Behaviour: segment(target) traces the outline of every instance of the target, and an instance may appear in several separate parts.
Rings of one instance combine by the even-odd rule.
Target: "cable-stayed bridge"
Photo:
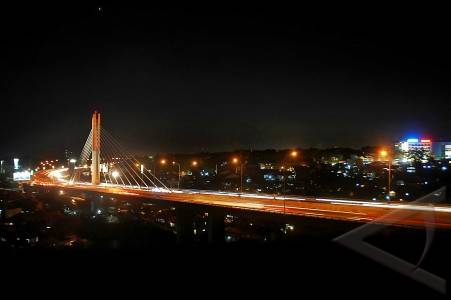
[[[164,201],[168,203],[193,207],[208,207],[217,211],[232,209],[250,212],[254,211],[283,215],[311,217],[359,222],[373,222],[406,226],[414,226],[419,227],[430,225],[446,228],[451,228],[451,207],[443,203],[445,196],[445,187],[411,203],[406,204],[394,203],[385,203],[370,201],[357,201],[349,199],[312,198],[306,197],[224,192],[171,189],[127,151],[114,136],[101,126],[99,112],[94,112],[92,119],[92,127],[76,165],[65,169],[39,171],[35,174],[32,183],[36,185],[40,185],[70,190],[77,190],[128,196]],[[221,221],[221,212],[216,220]]]

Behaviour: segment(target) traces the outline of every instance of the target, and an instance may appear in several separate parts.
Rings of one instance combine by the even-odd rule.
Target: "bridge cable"
[[[134,176],[133,178],[133,176],[129,170],[130,167],[127,161],[128,160],[124,160],[125,164],[124,167],[127,172],[128,172],[131,177],[135,182],[137,185],[139,189],[140,187],[140,186],[138,182]],[[105,136],[104,138],[104,135],[100,134],[102,143],[104,146],[107,145],[107,141]],[[124,157],[119,152],[119,156],[122,158]],[[129,180],[129,182],[131,187],[133,187],[133,186]],[[110,149],[113,153],[114,153],[114,149]],[[124,172],[124,177],[125,175],[127,179],[128,181],[128,179],[126,175]],[[134,170],[132,169],[131,169],[132,171]],[[128,169],[127,167],[128,164]]]
[[[110,159],[114,164],[114,159],[113,159],[115,156],[113,151],[107,147],[102,147],[101,154],[102,155],[103,153],[105,157],[106,155],[107,160]],[[123,186],[125,187],[127,186],[123,180],[121,174],[124,175],[130,186],[132,186],[132,184],[121,167],[119,163],[118,165],[117,163],[116,168],[120,169],[119,178],[122,182]],[[116,178],[116,182],[118,182],[117,180]],[[114,179],[114,176],[113,177]]]
[[[87,159],[87,155],[88,157],[91,152],[92,142],[92,130],[91,130],[86,141],[81,153],[78,161],[80,164],[80,166],[82,166],[86,163]],[[74,168],[73,174],[72,175],[70,179],[70,182],[74,183],[77,173]]]
[[[105,157],[107,162],[110,161],[112,165],[114,162],[114,153],[111,152],[108,148],[104,148],[101,152],[101,155]],[[118,176],[121,181],[123,186],[125,187],[126,185],[121,176],[120,175]],[[121,170],[121,173],[124,173],[120,166],[117,166],[115,167]],[[113,176],[113,177],[115,180],[117,185],[119,185],[119,181]],[[131,185],[130,181],[129,182]],[[111,180],[111,177],[110,178]]]
[[[127,158],[119,151],[118,150],[120,158],[123,158],[126,165],[124,166],[130,175],[137,184],[139,189],[140,188],[142,187],[140,185],[134,176],[130,173],[129,169],[138,177],[140,181],[142,181],[144,185],[148,188],[150,188],[149,187],[145,182],[138,174],[134,169],[133,167],[133,163],[132,165],[129,163]],[[105,143],[107,143],[107,137],[105,137],[101,133],[101,136],[104,137],[104,142]],[[112,145],[108,140],[108,143],[110,143],[114,152],[114,145]],[[127,167],[128,165],[128,169]]]
[[[101,128],[106,136],[116,145],[116,148],[121,149],[124,153],[128,153],[122,146],[108,131],[103,128]],[[164,183],[149,170],[146,168],[144,169],[150,173],[163,187],[164,188],[169,191],[172,192]],[[131,159],[137,163],[139,163],[139,161],[133,156],[129,154],[128,155]],[[148,180],[152,182],[152,181],[144,172],[143,174]],[[154,184],[157,188],[158,188],[158,186]]]
[[[144,179],[137,173],[133,167],[133,161],[139,164],[139,162],[127,153],[124,151],[120,149],[120,145],[116,142],[115,142],[110,138],[112,138],[111,134],[108,133],[104,130],[102,135],[105,136],[112,145],[118,152],[122,154],[122,156],[127,160],[125,161],[132,160],[130,169],[131,168],[132,170],[140,180],[141,181],[145,184],[148,189],[150,187],[146,184]],[[146,177],[155,188],[158,188],[158,184],[157,186],[143,171],[142,175]]]
[[[148,189],[150,188],[142,176],[140,176],[136,170],[135,170],[133,162],[130,162],[129,164],[129,157],[121,151],[118,147],[113,144],[109,137],[102,135],[103,136],[107,139],[110,144],[111,142],[112,147],[117,149],[117,150],[121,156],[121,158],[123,158],[125,163],[127,164],[132,171],[137,177],[146,187]],[[152,185],[157,188],[159,187],[149,178],[144,174],[146,173],[140,173],[143,175],[147,177]],[[139,187],[140,187],[139,183],[137,183]]]

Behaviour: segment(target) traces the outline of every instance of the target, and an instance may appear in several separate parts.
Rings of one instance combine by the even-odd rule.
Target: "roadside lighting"
[[[243,191],[243,163],[241,163],[239,159],[236,157],[235,156],[232,160],[233,163],[235,164],[239,164],[240,166],[240,193],[244,192]]]
[[[387,198],[388,200],[390,199],[391,187],[391,158],[388,151],[384,149],[381,149],[379,153],[380,157],[387,160],[388,166],[388,194]]]
[[[173,165],[177,165],[178,167],[178,189],[180,189],[181,172],[181,168],[180,164],[175,161],[172,162]]]

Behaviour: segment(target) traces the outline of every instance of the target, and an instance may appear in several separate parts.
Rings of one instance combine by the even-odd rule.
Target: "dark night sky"
[[[98,109],[103,115],[103,126],[132,150],[139,153],[161,151],[184,152],[229,150],[239,148],[262,148],[352,146],[357,147],[391,142],[407,135],[417,133],[436,138],[451,138],[450,105],[450,20],[442,9],[413,11],[366,7],[357,12],[342,8],[346,13],[332,9],[328,12],[310,7],[258,7],[235,9],[224,7],[210,7],[170,8],[99,4],[80,6],[74,5],[1,7],[0,82],[1,116],[0,155],[52,153],[68,147],[79,153],[89,132],[91,111]]]

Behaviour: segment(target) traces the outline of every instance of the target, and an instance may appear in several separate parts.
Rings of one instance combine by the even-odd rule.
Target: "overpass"
[[[445,199],[445,188],[440,189],[412,203],[392,203],[369,201],[359,201],[348,199],[317,198],[282,195],[276,195],[178,189],[170,189],[156,176],[123,148],[115,138],[100,126],[100,114],[95,112],[92,119],[92,129],[87,139],[78,161],[78,165],[71,169],[43,170],[34,174],[32,185],[44,186],[75,191],[80,191],[127,196],[165,202],[180,207],[193,207],[198,206],[214,208],[218,211],[229,209],[252,212],[252,211],[291,216],[297,216],[358,222],[372,222],[402,226],[412,226],[416,227],[433,226],[443,228],[451,228],[451,206],[439,203]],[[91,182],[81,180],[81,173],[90,173]],[[217,222],[221,222],[221,217],[217,217]],[[90,159],[92,166],[87,165]],[[184,215],[178,215],[182,219]]]

